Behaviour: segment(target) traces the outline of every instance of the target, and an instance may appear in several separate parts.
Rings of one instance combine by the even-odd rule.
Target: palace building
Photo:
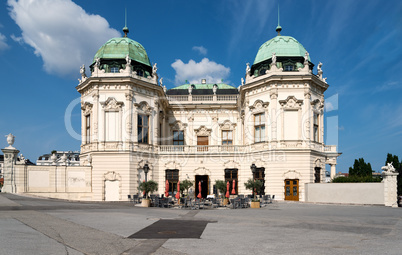
[[[335,145],[324,145],[324,93],[329,86],[322,74],[321,63],[317,66],[318,74],[313,73],[314,66],[306,49],[293,37],[280,35],[281,27],[277,26],[278,35],[262,44],[258,50],[253,65],[247,64],[245,76],[238,88],[224,83],[212,83],[204,79],[196,84],[186,84],[167,90],[162,79],[158,79],[156,63],[152,66],[145,49],[141,44],[127,37],[128,28],[124,28],[124,37],[110,39],[96,53],[90,68],[91,75],[86,77],[85,66],[81,66],[81,78],[76,89],[81,94],[82,144],[77,165],[70,162],[65,154],[57,161],[57,155],[47,155],[48,163],[35,166],[25,166],[23,162],[17,160],[18,150],[12,147],[14,136],[10,133],[7,139],[10,146],[2,150],[5,156],[4,191],[75,200],[110,201],[125,201],[129,195],[137,194],[140,182],[152,179],[158,183],[158,194],[164,194],[166,180],[172,195],[177,191],[177,181],[190,180],[195,182],[193,193],[198,195],[200,182],[202,197],[216,192],[214,185],[216,180],[230,181],[230,190],[238,194],[250,194],[243,184],[250,178],[261,180],[265,186],[257,193],[274,195],[277,200],[307,201],[305,184],[326,182],[325,164],[331,165],[330,177],[335,177],[338,153]]]
[[[231,189],[234,182],[236,194],[249,194],[243,184],[250,178],[260,179],[264,184],[261,194],[275,195],[277,199],[292,200],[304,200],[304,184],[325,182],[325,164],[331,165],[331,177],[335,176],[338,153],[335,146],[324,145],[324,93],[329,86],[322,76],[321,62],[318,66],[318,75],[312,72],[314,66],[306,49],[293,37],[280,35],[281,29],[278,25],[278,35],[261,45],[251,66],[247,65],[245,77],[238,88],[222,83],[213,84],[204,79],[197,84],[185,84],[168,90],[158,78],[156,64],[152,66],[144,47],[139,43],[127,37],[128,29],[124,29],[125,37],[109,39],[96,53],[92,64],[90,77],[86,77],[84,67],[77,91],[81,94],[82,126],[81,165],[91,165],[92,177],[92,189],[91,200],[125,200],[128,194],[138,194],[138,185],[146,179],[152,179],[159,183],[159,193],[163,193],[167,179],[172,193],[176,192],[178,180],[188,179],[202,184],[201,191],[203,197],[213,193],[215,180],[230,181]],[[194,185],[195,193],[198,194],[198,185]]]

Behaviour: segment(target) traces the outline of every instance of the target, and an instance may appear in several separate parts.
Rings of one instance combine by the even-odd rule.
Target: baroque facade
[[[197,195],[200,181],[202,197],[215,193],[214,184],[216,180],[230,181],[230,188],[235,190],[237,194],[249,194],[243,185],[249,178],[260,179],[265,185],[259,193],[273,195],[280,200],[305,200],[305,184],[325,182],[325,164],[331,165],[331,179],[335,176],[338,153],[335,145],[324,145],[324,93],[329,86],[324,78],[320,62],[317,67],[318,74],[312,72],[314,66],[306,49],[293,37],[280,35],[281,28],[277,27],[278,35],[261,45],[252,65],[247,64],[245,77],[238,88],[222,83],[209,83],[205,79],[196,84],[186,84],[167,90],[162,79],[158,79],[156,63],[152,66],[144,47],[139,43],[127,37],[128,28],[124,37],[111,39],[98,50],[90,67],[91,75],[87,78],[84,65],[81,69],[81,78],[76,89],[81,95],[82,123],[82,137],[80,165],[91,167],[91,192],[75,198],[94,200],[126,200],[128,194],[138,194],[138,185],[147,178],[159,183],[159,193],[164,193],[166,179],[171,193],[176,193],[177,182],[187,179],[195,182],[194,188]],[[150,170],[146,174],[143,170],[146,164]],[[257,166],[251,170],[251,164]]]

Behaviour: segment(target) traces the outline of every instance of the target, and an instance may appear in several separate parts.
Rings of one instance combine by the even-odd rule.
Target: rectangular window
[[[313,138],[315,142],[319,142],[319,114],[314,113],[313,128]]]
[[[233,144],[233,140],[232,131],[224,131],[226,130],[222,131],[222,145],[231,145]]]
[[[255,118],[254,121],[254,141],[255,143],[260,142],[264,142],[265,140],[265,113],[259,113],[261,114],[257,114],[253,117]]]
[[[138,135],[138,143],[148,143],[149,125],[149,117],[146,115],[138,115],[137,129]]]
[[[182,131],[173,131],[173,145],[184,145],[184,132]]]
[[[85,132],[86,138],[85,143],[90,143],[90,139],[91,141],[90,136],[91,136],[90,131],[90,115],[86,115],[88,116],[85,116]]]
[[[106,141],[118,141],[118,134],[119,130],[118,125],[118,113],[120,112],[112,111],[106,111],[105,114],[105,137]]]

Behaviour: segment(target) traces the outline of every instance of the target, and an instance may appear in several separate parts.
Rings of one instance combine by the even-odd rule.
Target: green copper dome
[[[94,57],[94,63],[96,58],[105,59],[125,59],[127,54],[128,54],[131,59],[138,62],[151,67],[150,61],[144,47],[139,43],[129,38],[125,37],[121,37],[117,38],[113,38],[107,41],[97,52]]]
[[[277,57],[305,57],[306,50],[295,38],[288,36],[283,36],[279,35],[261,45],[254,61],[254,65],[264,61],[272,58],[272,54],[275,53]],[[311,63],[310,57],[307,58]]]

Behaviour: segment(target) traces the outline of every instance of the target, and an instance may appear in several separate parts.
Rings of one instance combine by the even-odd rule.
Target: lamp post
[[[145,182],[147,182],[147,175],[149,171],[149,167],[148,164],[145,164],[143,168],[145,175]]]

